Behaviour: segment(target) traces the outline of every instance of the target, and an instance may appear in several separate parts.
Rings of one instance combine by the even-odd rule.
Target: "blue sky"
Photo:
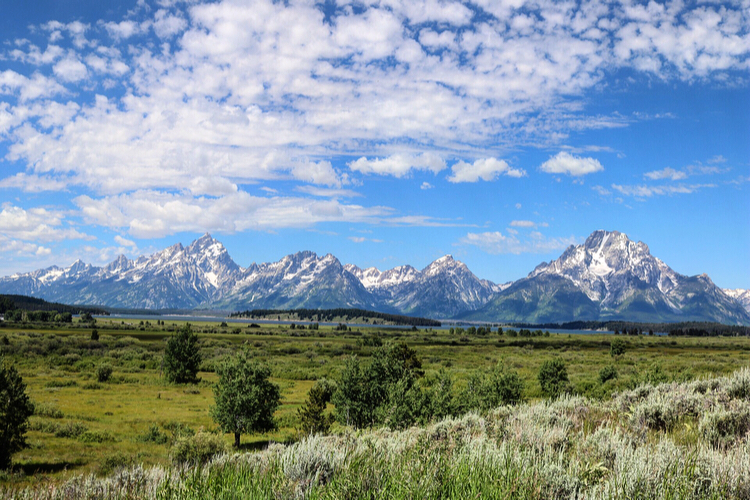
[[[212,232],[240,265],[275,260],[304,248],[364,267],[424,266],[448,252],[466,263],[478,276],[499,282],[518,279],[597,229],[619,230],[648,244],[653,254],[684,275],[707,273],[722,288],[750,288],[750,6],[749,2],[561,2],[516,0],[463,2],[431,0],[352,2],[179,1],[171,0],[3,2],[0,12],[0,276],[81,260],[100,265],[123,253],[132,258]]]

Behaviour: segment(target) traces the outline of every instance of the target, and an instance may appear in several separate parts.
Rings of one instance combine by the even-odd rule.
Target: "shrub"
[[[96,369],[96,375],[98,382],[103,383],[109,381],[113,372],[113,369],[111,365],[107,363],[103,363],[98,365]]]
[[[746,435],[750,429],[750,408],[746,403],[729,409],[719,409],[715,411],[705,413],[700,421],[699,430],[702,436],[714,447],[727,447],[738,441],[742,437]]]
[[[120,453],[116,453],[108,456],[103,459],[99,467],[99,475],[106,476],[119,469],[121,469],[131,464],[133,460]]]
[[[611,365],[609,365],[602,368],[599,372],[599,379],[602,384],[606,383],[607,381],[612,380],[618,378],[618,373],[615,367]]]
[[[98,330],[94,329],[91,332],[90,340],[93,341],[98,341],[100,337],[99,336]]]
[[[548,397],[555,398],[564,393],[569,391],[569,380],[566,366],[563,360],[559,358],[545,361],[540,368],[538,375],[538,379],[543,393]]]
[[[78,436],[78,440],[84,443],[95,443],[114,442],[117,440],[112,433],[108,431],[85,431]]]
[[[63,412],[53,404],[49,403],[34,403],[33,406],[34,410],[33,415],[43,417],[58,419],[63,418],[64,416]]]
[[[610,355],[613,357],[622,356],[625,352],[625,342],[619,338],[614,338],[610,344]]]
[[[149,427],[147,431],[137,437],[135,441],[146,443],[165,444],[170,440],[165,434],[161,432],[158,425],[154,424]]]
[[[68,422],[68,423],[61,425],[54,430],[54,436],[62,438],[77,438],[88,430],[84,424],[80,422]]]
[[[188,436],[177,439],[172,448],[171,453],[173,462],[177,464],[184,463],[204,464],[217,455],[226,453],[228,447],[221,437],[221,436],[200,431],[193,436]]]

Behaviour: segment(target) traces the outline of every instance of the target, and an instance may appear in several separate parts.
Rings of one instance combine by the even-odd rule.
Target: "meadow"
[[[554,334],[524,339],[500,334],[462,335],[427,328],[415,331],[371,328],[343,331],[322,325],[318,330],[291,329],[289,325],[264,325],[258,328],[196,321],[191,324],[199,336],[203,362],[198,385],[173,385],[165,382],[161,369],[165,341],[182,323],[99,318],[95,326],[99,339],[91,340],[91,328],[11,326],[0,329],[0,347],[7,361],[19,369],[37,411],[31,418],[27,449],[14,455],[15,471],[0,476],[3,495],[73,481],[99,481],[99,487],[127,473],[165,498],[180,498],[179,494],[165,490],[164,476],[181,478],[175,484],[188,489],[202,485],[204,499],[213,488],[249,474],[259,496],[274,491],[277,497],[361,498],[348,482],[389,481],[392,488],[406,480],[404,468],[416,471],[422,466],[445,480],[422,485],[425,498],[465,498],[468,491],[448,491],[448,478],[477,473],[476,492],[488,484],[521,484],[523,474],[549,474],[556,466],[570,476],[567,492],[612,480],[616,461],[584,458],[582,445],[599,434],[641,454],[671,446],[670,453],[693,460],[718,460],[716,453],[734,453],[736,460],[749,460],[747,444],[717,448],[701,429],[702,403],[693,401],[691,411],[658,409],[674,421],[653,426],[638,405],[654,405],[655,389],[645,394],[642,388],[666,383],[674,394],[695,392],[690,384],[710,377],[727,376],[748,365],[750,339],[743,337],[686,338],[682,337]],[[500,364],[517,372],[524,381],[527,403],[517,409],[501,408],[484,415],[473,414],[398,432],[385,429],[355,432],[334,424],[332,436],[307,438],[300,434],[298,412],[315,380],[325,377],[335,380],[348,357],[369,358],[377,344],[391,341],[404,342],[418,353],[427,376],[448,369],[457,380],[454,390],[461,391],[472,374]],[[214,367],[239,349],[246,349],[272,367],[272,380],[281,386],[282,403],[276,414],[279,430],[263,435],[243,435],[240,455],[227,455],[204,468],[171,467],[169,446],[184,432],[217,430],[207,411],[213,402]],[[555,403],[544,402],[536,376],[544,360],[562,358],[568,369],[573,395]],[[514,478],[492,476],[502,460],[527,461]],[[520,436],[525,420],[540,432],[537,445]],[[96,367],[105,362],[115,369],[108,382],[97,382]],[[615,337],[625,341],[625,354],[610,357],[610,343]],[[603,383],[599,377],[602,367],[613,366],[618,376]],[[671,473],[683,477],[694,464],[675,462]],[[404,498],[421,496],[416,474]],[[743,395],[726,404],[727,411],[742,411]],[[519,497],[542,498],[550,490],[528,491]],[[499,461],[485,470],[472,464],[476,460]],[[363,477],[364,470],[381,470],[381,477]],[[435,433],[439,433],[445,449],[435,450]],[[291,449],[302,460],[312,460],[307,466],[294,462]],[[478,453],[474,446],[488,446],[495,451]],[[384,471],[392,469],[402,476],[389,476]],[[424,458],[437,452],[437,462]],[[234,437],[221,435],[229,446]],[[620,497],[611,488],[607,497]],[[706,412],[719,403],[705,404]]]

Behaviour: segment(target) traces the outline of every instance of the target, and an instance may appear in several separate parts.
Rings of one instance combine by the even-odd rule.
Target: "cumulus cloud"
[[[563,151],[546,161],[540,166],[540,170],[547,173],[558,174],[565,174],[573,176],[581,176],[604,170],[603,167],[599,161],[593,158],[587,157],[580,157],[572,155]]]
[[[362,157],[348,164],[350,170],[368,174],[389,175],[400,178],[407,176],[414,170],[422,170],[437,173],[446,168],[445,162],[440,156],[430,153],[423,153],[418,155],[396,154],[385,158],[371,159]]]
[[[27,210],[17,206],[6,204],[0,212],[0,235],[10,239],[16,239],[28,241],[58,241],[70,239],[91,239],[91,237],[64,225],[64,216],[62,212],[40,208],[32,208]]]
[[[114,236],[114,240],[118,245],[135,249],[137,246],[135,242],[131,240],[125,238],[119,235]]]
[[[511,234],[505,235],[498,231],[497,232],[469,233],[459,240],[459,244],[475,246],[490,254],[512,254],[535,253],[545,253],[566,248],[570,245],[577,243],[577,239],[573,237],[565,238],[549,238],[536,231],[531,232],[527,237],[523,239],[519,238],[517,234]]]
[[[426,181],[422,183],[420,187],[421,190],[426,190],[434,188],[434,186],[428,182],[426,182]]]
[[[456,183],[468,182],[472,183],[480,180],[489,181],[495,180],[498,176],[503,175],[517,178],[526,175],[525,170],[511,168],[505,160],[499,160],[494,157],[479,159],[470,164],[460,160],[451,167],[452,173],[447,179],[449,182]]]

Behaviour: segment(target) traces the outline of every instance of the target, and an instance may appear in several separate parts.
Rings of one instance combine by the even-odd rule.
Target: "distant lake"
[[[145,314],[112,314],[108,316],[96,316],[103,319],[136,320],[152,321],[161,320],[165,322],[174,321],[201,322],[225,322],[229,324],[247,325],[251,323],[273,325],[307,325],[315,322],[311,321],[265,320],[242,318],[233,318],[222,316],[162,315],[158,314],[151,315]],[[542,329],[544,331],[548,331],[552,334],[612,334],[612,331],[584,330]],[[472,326],[479,326],[483,323],[456,323],[452,322],[439,327],[417,327],[421,332],[430,328],[434,330],[447,330],[458,327],[466,329]],[[376,327],[390,329],[411,329],[411,325],[376,325],[365,323],[346,323],[348,327],[359,328]],[[328,326],[337,326],[339,322],[317,322],[321,325]],[[517,332],[521,328],[514,328]]]

